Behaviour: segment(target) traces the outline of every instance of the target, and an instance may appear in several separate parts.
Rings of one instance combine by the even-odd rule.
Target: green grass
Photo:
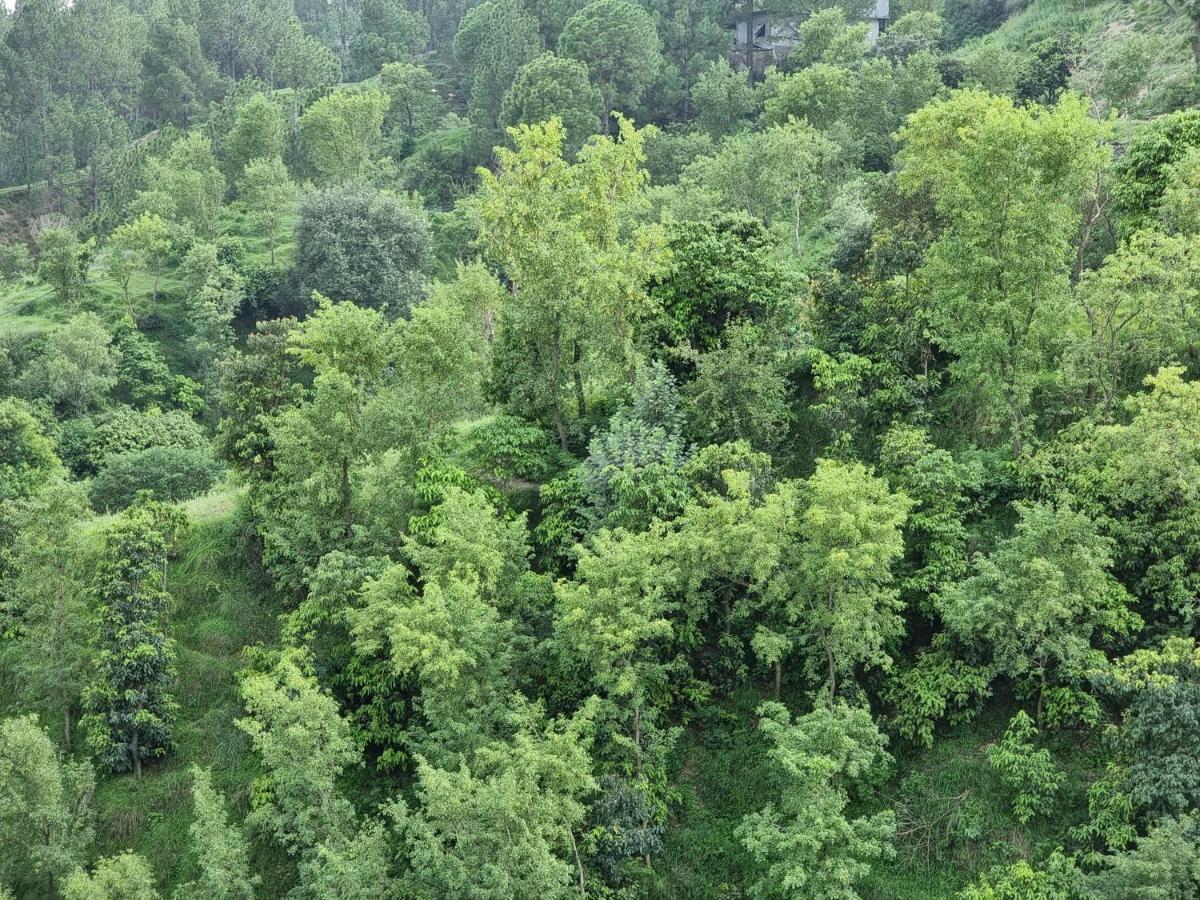
[[[195,860],[190,856],[188,829],[192,820],[190,766],[195,765],[212,769],[215,785],[226,795],[234,820],[240,820],[249,807],[252,783],[262,772],[246,738],[233,723],[242,714],[235,674],[244,666],[243,647],[260,642],[267,644],[277,641],[277,618],[282,609],[270,592],[252,580],[247,562],[238,552],[232,508],[233,498],[229,493],[209,495],[186,504],[193,521],[179,559],[169,568],[168,583],[175,602],[169,629],[177,643],[178,671],[175,693],[179,706],[175,729],[176,748],[168,757],[147,766],[141,779],[126,775],[103,779],[97,788],[97,855],[108,855],[129,848],[147,857],[162,886],[170,888],[194,877]],[[263,896],[275,896],[292,881],[288,861],[271,847],[254,845],[254,867],[264,875]]]

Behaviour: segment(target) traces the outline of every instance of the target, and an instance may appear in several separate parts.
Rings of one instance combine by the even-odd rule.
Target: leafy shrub
[[[1054,763],[1048,749],[1035,749],[1038,731],[1031,718],[1023,711],[1019,711],[1012,719],[1002,741],[986,749],[988,761],[1009,787],[1015,790],[1014,811],[1018,820],[1024,825],[1036,814],[1049,812],[1055,795],[1065,779],[1065,775]]]
[[[143,412],[123,405],[112,410],[97,424],[86,455],[86,463],[93,472],[104,466],[108,457],[114,454],[147,449],[152,447],[203,448],[209,444],[201,427],[184,412],[175,410],[166,412],[151,411]]]
[[[221,469],[209,450],[202,448],[159,446],[115,454],[108,457],[103,468],[91,483],[90,497],[93,507],[102,511],[118,510],[130,505],[141,491],[149,491],[155,499],[162,501],[179,501],[202,494],[212,486]]]
[[[0,244],[0,281],[14,281],[32,272],[34,267],[28,247],[25,243],[18,241],[9,243]]]

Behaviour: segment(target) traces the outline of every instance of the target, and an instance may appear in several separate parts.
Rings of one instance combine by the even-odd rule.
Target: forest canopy
[[[397,898],[713,898],[1047,900],[1200,898],[1200,4],[1179,0],[771,0],[20,0],[0,9],[0,898],[227,900]]]

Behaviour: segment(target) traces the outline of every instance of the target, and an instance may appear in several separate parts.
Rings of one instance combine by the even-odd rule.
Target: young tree
[[[184,886],[175,895],[178,900],[210,898],[210,900],[253,900],[255,887],[261,878],[251,873],[246,842],[239,830],[229,822],[223,797],[213,788],[211,772],[192,766],[193,786],[192,795],[195,812],[195,818],[189,829],[192,850],[198,860],[201,873],[199,879]]]
[[[604,135],[610,135],[613,121],[613,112],[620,106],[630,107],[636,104],[662,64],[659,39],[653,19],[640,7],[626,0],[595,0],[571,16],[564,27],[559,43],[559,51],[563,56],[581,61],[588,69],[592,82],[600,89],[602,104],[602,122]]]
[[[235,179],[240,178],[249,161],[282,157],[285,149],[285,124],[283,114],[275,101],[265,95],[257,94],[238,107],[233,127],[223,142],[222,148],[230,176]]]
[[[1014,811],[1018,820],[1024,825],[1036,814],[1048,814],[1052,810],[1054,797],[1065,780],[1065,775],[1054,763],[1049,750],[1035,747],[1039,730],[1026,713],[1022,710],[1012,717],[1002,741],[987,748],[988,763],[1015,793]]]
[[[53,896],[57,885],[82,863],[93,836],[91,801],[94,788],[94,774],[89,763],[61,762],[51,739],[39,726],[35,715],[0,720],[0,844],[5,848],[0,857],[0,881],[39,894]]]
[[[891,844],[895,831],[895,816],[891,810],[853,819],[846,816],[850,785],[885,768],[892,762],[885,750],[886,740],[871,720],[869,710],[839,704],[817,710],[794,721],[783,704],[768,702],[758,708],[759,726],[773,744],[769,754],[778,769],[779,800],[745,817],[734,833],[765,871],[750,887],[751,896],[774,898],[806,897],[815,900],[842,900],[858,896],[854,886],[866,877],[874,860],[891,858],[895,852]]]
[[[20,636],[15,648],[15,668],[22,696],[30,708],[52,710],[63,719],[63,747],[71,748],[73,713],[89,673],[91,659],[88,644],[94,626],[88,606],[81,564],[85,550],[80,526],[89,513],[82,493],[75,485],[52,480],[20,509],[17,534],[11,550],[11,577],[6,588],[20,622]]]
[[[805,645],[811,648],[809,663],[815,672],[825,671],[828,702],[832,705],[841,678],[861,665],[888,668],[891,663],[884,646],[902,630],[899,601],[892,570],[903,553],[902,530],[911,502],[905,495],[890,492],[886,483],[860,464],[818,460],[816,471],[805,483],[793,540],[783,559],[782,575],[768,589],[764,598],[768,604],[783,604],[789,618],[806,636]]]
[[[1130,608],[1130,596],[1110,572],[1112,543],[1098,534],[1093,521],[1066,503],[1019,504],[1016,530],[989,554],[974,561],[975,575],[943,590],[937,602],[947,627],[959,640],[989,652],[994,672],[1017,680],[1032,679],[1025,687],[1037,691],[1037,721],[1041,721],[1047,687],[1055,680],[1068,682],[1081,678],[1100,656],[1092,642],[1126,635],[1140,627],[1140,619]]]
[[[174,224],[189,227],[202,236],[210,236],[215,232],[217,218],[225,200],[226,180],[219,167],[209,138],[196,130],[176,140],[164,156],[147,159],[146,176],[147,189],[138,195],[133,208],[152,213]]]
[[[299,130],[307,161],[320,180],[327,183],[341,183],[360,180],[367,174],[370,164],[378,155],[381,149],[382,128],[390,101],[386,93],[372,88],[352,91],[337,91],[322,98],[307,108],[299,120]]]
[[[136,327],[137,320],[130,288],[133,277],[144,270],[154,278],[152,293],[153,301],[157,304],[159,281],[165,269],[172,245],[168,224],[159,215],[149,212],[144,212],[137,218],[118,227],[110,237],[104,259],[107,274],[122,287],[129,322]]]
[[[66,228],[50,228],[41,232],[38,238],[38,275],[41,280],[52,286],[58,297],[67,307],[69,312],[74,313],[87,289],[92,247],[90,243],[80,242],[75,233]]]
[[[245,166],[239,188],[239,196],[255,226],[267,240],[272,268],[276,263],[276,245],[283,225],[295,207],[297,195],[296,185],[292,182],[281,158],[277,157],[251,159]]]
[[[23,499],[36,493],[45,485],[66,472],[54,451],[54,445],[45,435],[41,425],[22,401],[10,397],[0,398],[0,502]]]
[[[140,778],[143,760],[162,756],[170,749],[175,703],[169,691],[174,674],[174,647],[165,630],[170,596],[166,590],[166,566],[184,523],[181,513],[152,501],[127,509],[106,531],[103,551],[95,576],[94,588],[100,626],[95,645],[98,653],[94,679],[84,692],[85,726],[90,751],[109,772],[131,771]]]
[[[290,853],[308,852],[324,842],[353,834],[354,809],[336,787],[336,779],[347,766],[360,762],[361,752],[351,736],[349,725],[340,715],[336,701],[318,687],[307,657],[300,651],[286,651],[270,673],[251,673],[242,680],[241,692],[249,717],[236,720],[236,726],[247,734],[269,774],[268,790],[247,818],[247,824],[268,830]]]
[[[99,859],[90,874],[80,868],[64,883],[62,895],[64,900],[158,900],[161,896],[156,887],[153,873],[146,861],[136,853],[127,851],[118,855]]]

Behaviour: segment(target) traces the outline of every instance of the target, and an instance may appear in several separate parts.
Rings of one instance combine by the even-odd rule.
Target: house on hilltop
[[[799,20],[786,13],[761,11],[753,13],[752,27],[753,39],[753,60],[755,77],[762,77],[766,68],[780,64],[799,41]],[[890,17],[890,0],[867,0],[868,5],[863,9],[862,20],[868,24],[867,40],[872,45],[887,27]],[[745,70],[747,61],[747,18],[741,18],[735,24],[733,47],[730,54],[730,63],[738,70]]]

